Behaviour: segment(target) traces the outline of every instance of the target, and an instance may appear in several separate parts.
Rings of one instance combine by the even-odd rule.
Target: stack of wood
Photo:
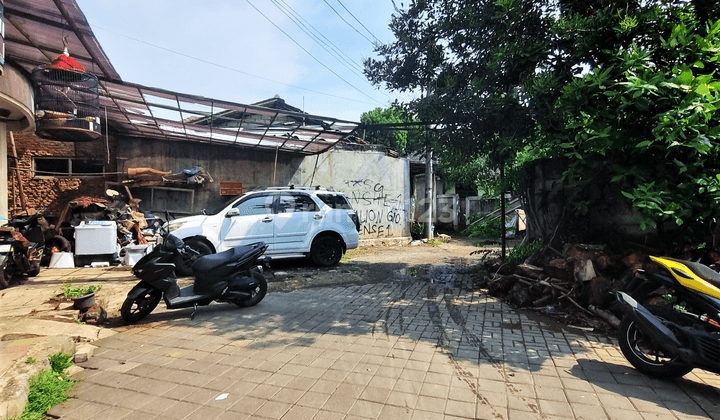
[[[611,255],[602,249],[592,246],[575,245],[569,248],[559,257],[540,259],[534,264],[525,263],[517,265],[505,264],[499,259],[489,260],[485,264],[488,274],[480,279],[480,287],[487,289],[487,293],[500,298],[518,307],[527,308],[561,316],[576,325],[602,330],[619,327],[619,323],[614,306],[616,292],[625,288],[632,279],[637,269],[655,270],[644,252],[635,252],[620,256]]]

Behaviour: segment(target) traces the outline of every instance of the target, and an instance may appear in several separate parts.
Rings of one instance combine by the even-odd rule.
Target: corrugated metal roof
[[[89,72],[98,76],[100,83],[100,100],[103,121],[106,113],[110,132],[116,135],[176,141],[193,141],[259,149],[269,149],[302,154],[312,154],[325,151],[339,140],[348,136],[357,127],[358,123],[281,109],[236,103],[169,91],[122,81],[95,37],[84,15],[74,0],[5,0],[6,42],[6,60],[14,63],[30,74],[33,68],[48,63],[62,52],[66,43],[71,55]]]

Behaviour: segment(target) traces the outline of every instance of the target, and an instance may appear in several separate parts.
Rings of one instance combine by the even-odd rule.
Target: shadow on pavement
[[[717,388],[695,381],[688,379],[701,370],[694,371],[682,378],[672,379],[660,379],[647,376],[636,371],[631,366],[593,360],[581,360],[568,371],[577,378],[588,381],[598,389],[629,398],[638,406],[652,406],[645,411],[654,411],[653,408],[669,409],[690,416],[705,416],[709,413],[720,413],[720,393]],[[699,407],[707,411],[702,411]]]

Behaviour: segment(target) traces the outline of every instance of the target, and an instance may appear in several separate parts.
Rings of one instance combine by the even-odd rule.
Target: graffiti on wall
[[[368,179],[344,180],[346,194],[352,206],[358,214],[361,225],[360,238],[377,238],[395,236],[402,236],[407,220],[406,211],[403,207],[403,197],[402,192],[388,191],[383,183]]]

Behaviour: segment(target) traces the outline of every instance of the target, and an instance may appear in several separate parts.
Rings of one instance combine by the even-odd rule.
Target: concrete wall
[[[244,192],[263,187],[288,185],[292,176],[303,161],[303,157],[281,153],[277,155],[277,167],[275,167],[275,151],[260,151],[202,143],[158,141],[146,139],[122,138],[117,143],[118,167],[120,171],[127,171],[127,168],[138,168],[147,167],[175,173],[198,166],[203,167],[212,177],[214,182],[200,185],[177,185],[178,188],[194,191],[192,207],[182,203],[167,202],[171,210],[184,209],[189,213],[198,214],[204,209],[211,210],[221,205],[233,197],[220,195],[220,184],[224,181],[242,183]],[[141,203],[141,210],[148,211],[149,187],[131,187],[133,194],[142,199],[146,204]],[[179,199],[184,195],[174,194]]]
[[[337,145],[329,151],[319,155],[306,157],[291,179],[290,183],[299,186],[319,186],[340,191],[346,194],[354,208],[358,213],[361,223],[360,239],[410,237],[411,212],[409,162],[406,158],[395,158],[387,156],[384,147],[372,145],[368,146],[358,145]]]

